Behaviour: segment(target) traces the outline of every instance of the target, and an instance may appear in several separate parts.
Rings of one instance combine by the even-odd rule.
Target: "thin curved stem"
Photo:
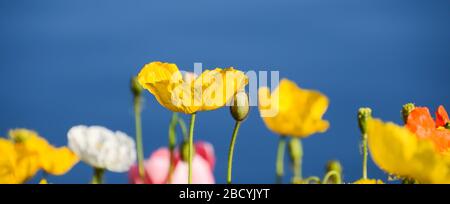
[[[236,121],[232,136],[229,149],[228,158],[227,178],[227,183],[230,184],[231,184],[232,176],[232,164],[233,160],[234,148],[237,136],[240,126],[241,122],[240,121]]]
[[[286,140],[284,136],[280,136],[278,146],[276,164],[276,182],[279,184],[281,184],[283,179],[284,173],[284,157],[286,145]]]
[[[193,146],[194,128],[196,116],[196,113],[193,113],[191,116],[190,126],[189,133],[189,145],[188,149],[189,151],[188,158],[189,158],[188,165],[188,184],[191,184],[192,182],[192,168],[193,150]]]
[[[143,161],[144,160],[143,145],[142,136],[141,107],[141,100],[140,96],[135,96],[134,98],[134,102],[135,122],[136,140],[137,150],[138,168],[139,174],[142,181],[143,182],[145,181],[145,177]]]
[[[320,180],[321,182],[320,178],[319,178],[315,176],[313,176],[306,178],[304,181],[304,183],[308,184],[312,181],[316,182],[316,184],[320,184]]]
[[[333,175],[336,179],[336,183],[338,184],[341,184],[342,183],[341,174],[336,171],[333,170],[328,172],[327,173],[324,178],[322,183],[324,184],[328,184],[331,177],[332,179]]]

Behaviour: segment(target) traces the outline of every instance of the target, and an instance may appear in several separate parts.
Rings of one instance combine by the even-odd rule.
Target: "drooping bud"
[[[404,123],[406,124],[408,119],[409,114],[415,109],[415,105],[412,103],[408,103],[404,105],[403,104],[402,110],[401,112]]]
[[[234,97],[233,104],[230,108],[230,111],[233,117],[236,121],[242,121],[246,119],[248,115],[249,111],[249,102],[248,95],[243,91],[236,93]]]
[[[332,160],[328,161],[328,162],[326,166],[326,171],[328,172],[332,171],[336,171],[337,173],[342,174],[342,170],[343,171],[341,163],[337,160]]]
[[[361,131],[362,134],[365,135],[367,130],[367,120],[371,118],[372,116],[372,110],[370,108],[364,107],[366,108],[360,108],[358,112],[358,121],[359,127]]]
[[[143,88],[139,83],[137,79],[137,77],[132,77],[131,80],[131,90],[134,96],[140,96],[143,90]]]
[[[329,176],[327,181],[324,182],[335,184],[340,184],[342,181],[342,175],[343,169],[341,163],[337,160],[331,160],[327,162],[326,167],[326,175],[332,175],[334,176]]]

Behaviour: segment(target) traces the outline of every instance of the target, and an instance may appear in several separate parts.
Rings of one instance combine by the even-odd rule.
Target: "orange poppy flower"
[[[449,120],[448,114],[443,106],[439,106],[439,107],[436,113],[436,122],[432,117],[430,113],[428,108],[424,107],[417,107],[412,110],[409,115],[407,119],[406,126],[410,131],[416,134],[419,138],[424,139],[428,139],[434,142],[438,150],[442,153],[450,154],[450,130],[445,128]]]

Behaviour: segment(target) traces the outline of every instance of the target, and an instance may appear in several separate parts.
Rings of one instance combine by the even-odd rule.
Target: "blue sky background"
[[[129,80],[146,63],[153,61],[166,61],[176,63],[183,69],[193,69],[193,62],[202,62],[206,68],[234,66],[242,70],[279,70],[281,76],[296,81],[301,87],[319,89],[330,98],[331,104],[325,117],[332,125],[327,133],[315,135],[304,140],[304,174],[323,176],[325,162],[331,159],[338,159],[343,163],[345,181],[352,182],[361,176],[360,136],[355,116],[360,106],[372,106],[375,116],[400,123],[400,107],[409,101],[435,109],[440,103],[450,108],[449,84],[450,65],[450,1],[390,0],[364,1],[305,0],[295,1],[276,0],[182,1],[146,1],[86,0],[68,1],[52,0],[32,1],[18,0],[12,1],[0,0],[0,135],[5,136],[10,128],[24,127],[36,130],[56,146],[67,145],[66,133],[69,128],[77,124],[102,125],[114,130],[122,130],[133,136],[134,128]],[[253,108],[247,121],[243,124],[237,142],[233,175],[235,183],[274,183],[274,164],[278,137],[267,129],[260,118],[257,109]],[[197,116],[196,139],[211,141],[216,149],[218,163],[215,172],[217,183],[225,183],[227,150],[234,122],[226,107],[217,111],[201,113]],[[143,116],[145,152],[146,156],[159,147],[167,144],[167,128],[171,113],[159,105],[151,95],[146,92]],[[52,183],[85,183],[90,181],[92,170],[81,162],[65,176],[49,178]],[[127,183],[127,174],[107,173],[106,178],[109,183]],[[386,180],[387,176],[369,161],[369,177]]]

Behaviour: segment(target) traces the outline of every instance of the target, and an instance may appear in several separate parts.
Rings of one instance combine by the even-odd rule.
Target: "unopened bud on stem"
[[[326,171],[328,172],[332,171],[336,171],[337,173],[342,174],[342,167],[341,163],[337,160],[332,160],[328,162],[326,166]]]
[[[402,110],[401,112],[404,123],[406,124],[408,119],[409,114],[415,109],[415,105],[412,103],[408,103],[404,105],[403,106]]]
[[[370,108],[364,107],[366,108],[360,108],[358,112],[358,121],[359,127],[361,131],[362,134],[365,135],[367,130],[367,121],[372,115],[372,110]]]
[[[243,91],[236,93],[234,97],[233,104],[230,108],[231,113],[233,117],[236,121],[242,121],[246,119],[248,115],[249,111],[249,102],[248,95]]]
[[[137,77],[133,77],[131,80],[131,90],[134,96],[140,96],[143,90],[143,88],[139,83],[137,79]]]

